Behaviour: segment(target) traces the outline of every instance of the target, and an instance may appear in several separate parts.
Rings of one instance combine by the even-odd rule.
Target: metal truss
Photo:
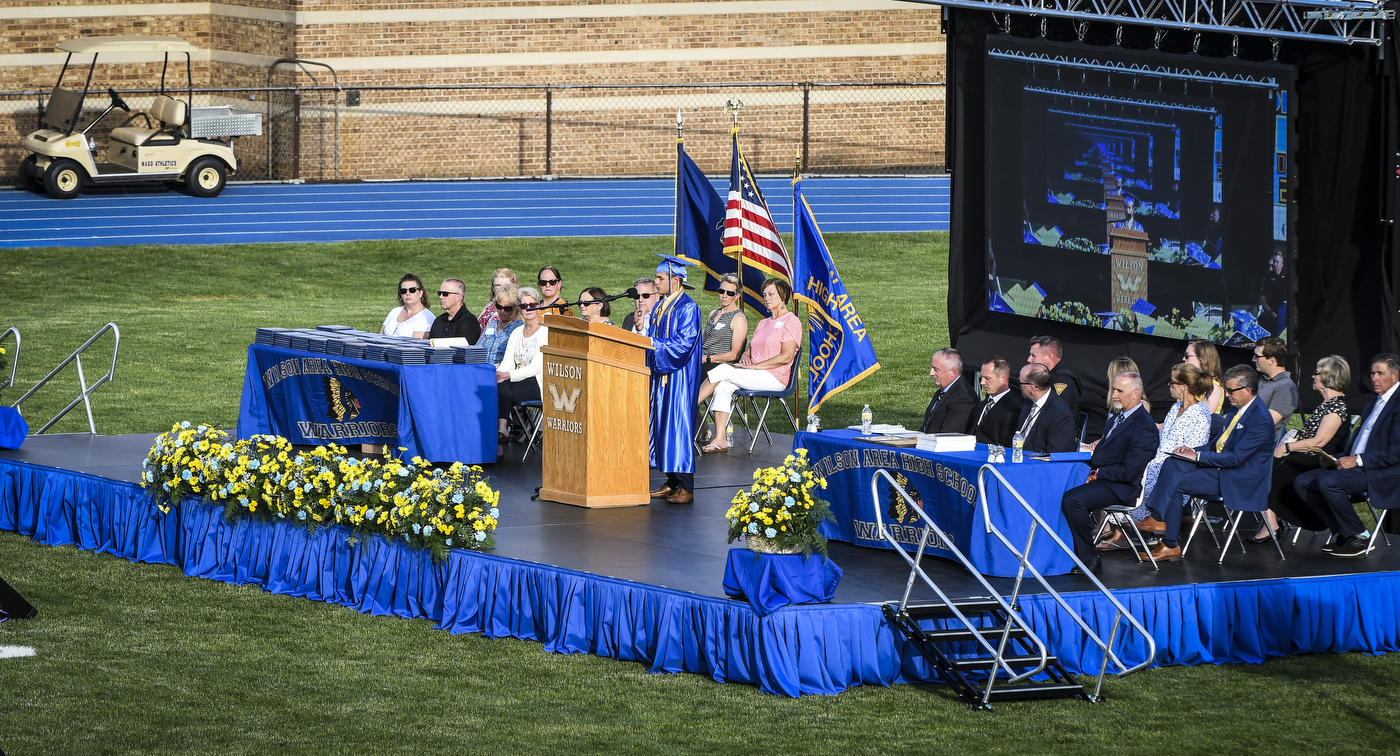
[[[1272,38],[1354,44],[1382,45],[1387,22],[1395,17],[1385,1],[1343,0],[937,0],[903,0],[909,2],[994,12],[1157,27],[1161,29],[1257,36]]]

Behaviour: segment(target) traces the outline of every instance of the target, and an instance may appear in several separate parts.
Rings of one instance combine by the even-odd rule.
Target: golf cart
[[[228,176],[239,168],[232,146],[232,137],[262,134],[261,114],[224,107],[192,108],[191,54],[199,49],[179,38],[118,36],[72,39],[56,46],[69,54],[41,115],[41,129],[26,136],[22,146],[30,153],[20,164],[21,187],[36,192],[41,186],[55,199],[72,199],[83,187],[155,182],[182,182],[195,196],[212,197],[222,192]],[[111,104],[78,132],[84,104],[99,56],[108,53],[164,53],[160,90],[148,111],[133,113],[110,132],[107,162],[97,163],[97,144],[87,133],[116,108],[131,114],[131,108],[113,88],[106,89]],[[75,54],[93,56],[82,92],[62,89],[63,76]],[[166,71],[171,53],[186,55],[187,92],[165,92]]]

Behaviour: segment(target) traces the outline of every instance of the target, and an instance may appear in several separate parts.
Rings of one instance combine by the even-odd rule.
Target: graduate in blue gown
[[[693,502],[694,480],[694,408],[697,400],[702,352],[700,308],[685,291],[686,267],[689,263],[672,255],[660,255],[664,261],[656,268],[658,293],[663,297],[652,309],[650,316],[653,351],[649,354],[648,363],[651,370],[649,456],[650,465],[666,473],[667,481],[662,487],[651,492],[652,498],[666,498],[669,503],[683,504]]]

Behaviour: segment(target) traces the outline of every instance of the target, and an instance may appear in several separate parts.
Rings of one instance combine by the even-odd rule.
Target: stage
[[[653,671],[693,672],[786,695],[839,692],[849,686],[929,680],[928,670],[884,621],[876,604],[900,598],[908,571],[895,553],[831,542],[831,558],[845,571],[833,605],[792,606],[761,618],[746,603],[725,598],[721,587],[727,554],[725,511],[734,492],[750,483],[753,468],[777,464],[790,450],[791,436],[774,436],[775,446],[700,458],[695,504],[591,510],[529,499],[540,479],[539,455],[520,463],[521,446],[509,446],[507,461],[486,468],[492,485],[502,492],[496,548],[480,553],[455,550],[445,564],[433,565],[425,552],[378,540],[347,545],[344,531],[329,527],[312,536],[286,523],[223,522],[222,513],[188,501],[161,519],[134,484],[154,435],[98,436],[70,434],[30,437],[20,451],[0,451],[0,525],[53,545],[71,544],[140,561],[176,564],[188,575],[259,584],[272,591],[344,604],[371,613],[434,619],[444,630],[540,640],[549,651],[590,653],[650,663]],[[1199,536],[1188,559],[1153,570],[1126,552],[1107,554],[1101,579],[1157,637],[1157,664],[1252,662],[1291,653],[1400,650],[1400,544],[1379,547],[1369,558],[1340,560],[1319,553],[1322,537],[1304,533],[1296,547],[1285,544],[1286,562],[1266,546],[1236,547],[1219,567],[1209,536]],[[1020,604],[1037,632],[1062,631],[1048,643],[1072,671],[1097,670],[1098,652],[1074,632],[1058,607],[1029,583]],[[1092,625],[1112,621],[1086,579],[1065,575],[1050,580]],[[929,575],[953,598],[979,595],[978,586],[958,565],[937,558],[925,561]],[[1117,644],[1126,662],[1139,661],[1146,644],[1131,636]],[[932,593],[919,585],[914,601],[932,601]],[[991,579],[993,585],[1009,593],[1011,580]]]

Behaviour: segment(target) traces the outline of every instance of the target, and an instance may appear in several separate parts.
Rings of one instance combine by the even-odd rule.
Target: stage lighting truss
[[[922,4],[947,6],[994,12],[1157,27],[1162,29],[1258,36],[1283,39],[1381,45],[1386,22],[1394,18],[1395,12],[1383,2],[1350,2],[1335,0],[937,0],[903,0]]]

